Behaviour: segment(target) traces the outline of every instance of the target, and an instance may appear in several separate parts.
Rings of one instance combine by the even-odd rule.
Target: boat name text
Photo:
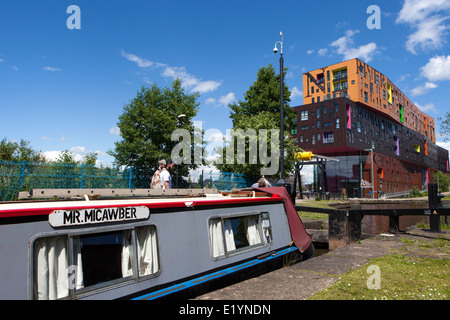
[[[75,209],[73,210],[54,210],[49,216],[49,223],[54,227],[58,227],[80,225],[100,223],[116,222],[138,220],[148,218],[150,213],[148,208],[144,206],[138,207],[126,207],[104,208]]]

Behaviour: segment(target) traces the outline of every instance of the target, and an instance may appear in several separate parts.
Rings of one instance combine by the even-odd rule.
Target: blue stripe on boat
[[[159,298],[169,294],[183,290],[187,288],[192,287],[204,282],[210,281],[246,268],[256,265],[289,253],[299,249],[294,246],[279,251],[274,254],[262,259],[256,259],[248,261],[244,263],[209,274],[187,281],[147,294],[131,299],[134,300],[151,300]]]

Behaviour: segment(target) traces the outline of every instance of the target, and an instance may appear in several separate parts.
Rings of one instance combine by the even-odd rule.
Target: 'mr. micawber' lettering
[[[125,208],[109,208],[99,209],[81,210],[81,212],[77,210],[68,211],[64,211],[63,218],[63,225],[72,224],[91,223],[96,222],[94,223],[113,221],[119,221],[133,219],[137,219],[136,212],[136,208],[132,207]]]

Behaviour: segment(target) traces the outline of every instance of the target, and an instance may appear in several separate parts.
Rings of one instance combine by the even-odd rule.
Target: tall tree
[[[115,142],[115,149],[107,152],[114,157],[117,164],[129,166],[139,169],[141,174],[149,176],[156,170],[159,160],[171,158],[172,150],[178,142],[171,139],[173,132],[177,129],[186,129],[193,138],[194,132],[192,120],[198,113],[198,93],[189,94],[182,88],[180,79],[176,79],[170,87],[161,88],[154,84],[150,87],[142,87],[135,97],[125,106],[117,124],[119,128],[122,140]],[[194,162],[189,165],[177,166],[179,176],[186,176],[190,168],[195,167]],[[180,114],[185,116],[179,118]]]
[[[0,142],[0,160],[22,161],[33,162],[45,162],[46,160],[44,156],[41,152],[35,150],[29,146],[30,142],[26,140],[21,139],[20,143],[13,141],[8,141],[5,136]]]
[[[215,165],[221,170],[241,173],[249,175],[257,176],[261,175],[261,169],[273,165],[273,163],[267,164],[263,163],[260,151],[260,139],[265,138],[259,134],[266,133],[267,141],[267,157],[280,151],[271,149],[271,142],[276,140],[276,145],[279,150],[280,136],[272,136],[270,129],[276,129],[280,130],[281,126],[280,107],[280,75],[276,73],[271,64],[267,67],[263,67],[258,71],[256,80],[245,93],[244,100],[229,105],[231,112],[230,118],[232,119],[234,132],[240,131],[247,134],[245,145],[245,164],[238,160],[244,156],[237,154],[239,152],[238,147],[227,143],[224,150],[217,150],[223,157],[217,162],[223,162]],[[284,146],[287,153],[284,163],[284,169],[286,173],[292,172],[294,161],[292,154],[300,149],[295,145],[294,140],[290,135],[290,131],[296,117],[294,110],[289,107],[290,97],[290,92],[287,86],[284,84],[283,94],[284,93],[283,103],[284,113]],[[234,156],[233,163],[229,163],[226,158],[227,148],[234,148]],[[254,147],[255,143],[258,144],[258,155],[252,157],[252,152],[255,152]],[[279,176],[279,164],[274,173],[270,175],[274,178]],[[256,133],[256,137],[250,138],[251,133]],[[264,129],[269,130],[265,133]]]

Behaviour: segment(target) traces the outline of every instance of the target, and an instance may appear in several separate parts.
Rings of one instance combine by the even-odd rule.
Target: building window
[[[315,136],[313,133],[312,138],[312,144],[314,145],[316,143]]]
[[[303,143],[303,136],[300,136],[300,142]]]
[[[317,128],[320,128],[320,120],[317,120]]]
[[[314,88],[315,87],[311,86],[311,93],[314,93]]]
[[[383,99],[386,100],[386,90],[383,90]]]
[[[368,92],[365,92],[364,90],[364,99],[367,104],[368,102]]]
[[[332,132],[327,132],[323,133],[323,143],[325,144],[329,144],[334,143],[334,133]]]
[[[337,129],[340,128],[339,118],[336,118],[336,127]]]
[[[313,97],[312,99],[312,103],[315,103],[315,98]]]
[[[317,118],[320,118],[320,108],[317,108]]]
[[[301,121],[305,121],[308,120],[308,110],[305,110],[301,111]]]

